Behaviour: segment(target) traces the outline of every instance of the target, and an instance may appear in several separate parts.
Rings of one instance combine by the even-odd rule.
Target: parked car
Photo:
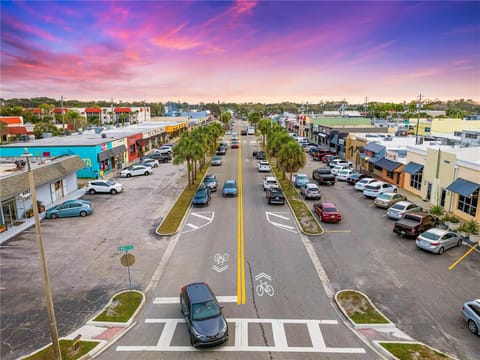
[[[447,230],[436,228],[432,228],[424,232],[419,235],[416,240],[416,247],[438,254],[443,254],[445,250],[449,249],[456,246],[460,246],[462,243],[462,239],[459,234],[455,232]]]
[[[393,233],[394,232],[402,236],[408,236],[413,237],[417,236],[423,232],[432,228],[436,226],[436,222],[435,218],[431,215],[427,213],[421,212],[413,212],[407,214],[401,219],[395,222],[393,229]]]
[[[147,176],[152,174],[152,168],[148,166],[144,165],[133,165],[124,169],[120,172],[120,176],[123,177],[127,177],[144,175]]]
[[[344,170],[340,170],[336,176],[336,180],[341,181],[346,181],[348,177],[352,174],[354,170],[350,169],[342,169]]]
[[[210,287],[206,283],[200,282],[197,283],[192,283],[182,287],[180,294],[180,302],[181,312],[185,319],[186,324],[190,337],[191,344],[195,347],[204,346],[213,346],[227,342],[229,336],[227,323],[222,312],[222,307],[218,302]]]
[[[172,160],[172,158],[171,154],[166,153],[162,153],[154,152],[149,155],[148,156],[149,159],[154,159],[158,161],[160,163],[166,163],[171,160]]]
[[[217,178],[215,174],[210,174],[206,175],[203,181],[204,184],[209,188],[211,192],[216,192],[217,190]]]
[[[364,178],[356,182],[355,187],[354,185],[355,190],[362,191],[364,190],[365,186],[377,181],[376,179],[367,177],[368,178]]]
[[[143,158],[141,162],[142,165],[151,166],[149,167],[155,168],[159,166],[159,161],[155,159],[151,158]]]
[[[329,164],[330,161],[334,159],[341,159],[341,157],[331,154],[326,154],[328,155],[323,155],[321,159],[323,163]]]
[[[221,145],[219,145],[216,152],[216,155],[225,155],[226,153],[227,148],[225,146]]]
[[[254,155],[256,159],[257,160],[266,160],[266,154],[262,151],[256,151],[258,152]]]
[[[467,323],[468,328],[471,333],[478,335],[480,335],[480,298],[472,301],[468,301],[464,303],[461,311],[463,317]]]
[[[172,153],[172,146],[166,145],[162,145],[160,148],[156,149],[154,149],[153,153],[166,154],[171,155]]]
[[[224,197],[228,196],[232,196],[236,197],[238,194],[238,188],[236,180],[225,180],[223,188],[223,192],[222,192]]]
[[[308,176],[305,174],[296,174],[292,176],[292,183],[293,183],[295,187],[299,188],[305,184],[309,182]]]
[[[406,200],[405,196],[402,195],[398,193],[390,192],[386,192],[379,195],[375,198],[374,203],[376,207],[385,208],[389,208],[394,204],[400,201]]]
[[[351,168],[349,166],[345,165],[336,165],[331,169],[331,173],[336,176],[340,171],[345,170],[350,170]]]
[[[357,172],[354,172],[347,177],[346,182],[351,185],[354,185],[359,181],[367,177],[367,175],[361,174]]]
[[[322,202],[314,204],[314,212],[318,215],[322,222],[331,222],[335,223],[341,221],[342,217],[341,214],[336,207],[334,203],[328,202]]]
[[[273,186],[275,187],[266,188],[266,196],[268,204],[281,204],[281,205],[285,204],[285,197],[280,187]]]
[[[257,168],[258,172],[270,172],[271,170],[271,168],[267,160],[262,160],[257,163]]]
[[[332,168],[336,166],[346,166],[351,168],[353,166],[351,161],[349,161],[342,159],[334,158],[327,164]]]
[[[268,176],[263,178],[263,190],[265,191],[270,188],[273,187],[278,187],[280,186],[277,180],[274,176]]]
[[[321,199],[320,189],[319,188],[316,184],[312,183],[308,183],[303,185],[300,189],[300,191],[303,196],[305,200],[310,199],[317,199],[317,200]]]
[[[373,199],[385,192],[397,192],[397,188],[395,185],[388,183],[380,181],[376,181],[366,185],[363,191],[363,195],[367,198],[371,198]]]
[[[203,181],[195,193],[193,198],[192,201],[192,205],[197,206],[208,206],[210,198],[210,190]]]
[[[86,200],[70,200],[63,203],[50,208],[46,210],[45,218],[49,219],[53,219],[67,217],[72,217],[79,216],[83,217],[89,215],[93,213],[93,206],[91,202]]]
[[[222,164],[222,158],[219,156],[214,156],[211,161],[211,165],[214,166],[221,166]]]
[[[93,181],[89,181],[86,187],[86,192],[87,192],[92,195],[96,194],[97,193],[109,193],[113,195],[115,195],[123,190],[123,186],[119,183],[116,182],[112,180],[97,180]]]
[[[402,219],[405,215],[409,213],[422,211],[421,207],[415,204],[408,201],[399,201],[391,206],[387,211],[387,216],[390,218],[397,220]]]
[[[318,182],[319,185],[325,184],[330,185],[334,185],[335,183],[335,176],[331,174],[331,169],[328,167],[321,167],[314,170],[313,169],[312,175],[312,179],[313,179]]]

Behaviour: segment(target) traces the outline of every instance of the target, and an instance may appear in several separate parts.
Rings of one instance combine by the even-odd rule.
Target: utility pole
[[[62,123],[62,127],[63,133],[65,136],[65,128],[64,113],[63,96],[61,96],[61,111]]]
[[[422,107],[422,94],[420,93],[419,97],[419,101],[418,101],[416,106],[417,110],[417,117],[416,134],[416,140],[415,144],[418,145],[418,139],[419,127],[420,111]]]
[[[364,115],[365,119],[367,117],[368,105],[368,97],[366,97],[365,100],[364,108],[365,116]]]

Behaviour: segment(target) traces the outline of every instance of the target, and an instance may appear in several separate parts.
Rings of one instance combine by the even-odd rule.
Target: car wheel
[[[88,216],[87,215],[87,213],[85,211],[81,211],[79,215],[82,217]]]
[[[168,161],[168,159],[164,159],[163,162],[163,163],[167,163]]]
[[[462,245],[462,239],[459,239],[457,243],[457,245],[458,247]]]
[[[50,218],[53,219],[57,219],[58,218],[58,214],[51,214]]]
[[[192,334],[190,336],[191,345],[194,347],[196,347],[194,338]]]
[[[478,334],[478,328],[474,321],[472,320],[468,320],[468,328],[470,332],[474,334]]]
[[[90,189],[89,192],[90,195],[93,195],[97,192],[93,189]]]
[[[127,174],[126,176],[127,178],[131,177],[131,174]]]
[[[438,254],[441,255],[444,253],[444,249],[442,246],[439,250]]]
[[[144,175],[147,176],[151,174],[147,171],[145,171]]]
[[[117,190],[115,189],[113,189],[109,192],[113,195],[116,195],[117,194]]]
[[[271,199],[268,199],[268,203],[270,206],[271,202]]]

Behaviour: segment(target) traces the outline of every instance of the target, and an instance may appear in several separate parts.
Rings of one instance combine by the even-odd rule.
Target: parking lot
[[[137,260],[131,268],[132,288],[145,290],[168,242],[154,234],[156,228],[186,184],[186,174],[183,166],[174,166],[168,163],[155,168],[153,175],[117,179],[124,187],[125,191],[117,195],[104,194],[86,195],[82,198],[93,202],[94,212],[91,216],[46,220],[41,222],[59,334],[63,337],[81,326],[106,304],[109,298],[118,291],[129,287],[127,269],[120,264],[119,246],[134,245],[132,253]],[[0,247],[2,300],[1,319],[1,359],[13,359],[26,354],[50,342],[47,310],[45,305],[35,228],[31,227]]]
[[[360,191],[355,191],[352,186],[344,182],[338,182],[333,186],[321,185],[322,201],[333,201],[343,215],[342,222],[335,224],[322,224],[326,231],[325,235],[311,240],[333,286],[337,290],[351,288],[365,292],[383,312],[405,332],[414,338],[446,352],[452,353],[463,359],[472,359],[477,357],[480,352],[480,342],[478,337],[469,332],[460,312],[463,302],[479,298],[480,260],[480,252],[476,250],[451,270],[447,268],[471,247],[464,245],[452,248],[440,256],[416,248],[414,239],[403,238],[392,232],[394,221],[386,216],[386,210],[375,207],[372,200],[366,199]],[[311,177],[312,170],[325,164],[309,159],[305,168],[301,171]],[[411,200],[417,202],[424,207],[429,206],[417,198],[406,196]],[[317,201],[306,201],[312,206]]]

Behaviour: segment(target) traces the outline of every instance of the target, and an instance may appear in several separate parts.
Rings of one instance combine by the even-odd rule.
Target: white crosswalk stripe
[[[320,325],[338,325],[337,320],[284,319],[230,318],[226,320],[231,328],[232,324],[235,330],[234,345],[226,345],[211,349],[211,351],[215,351],[232,352],[236,351],[255,352],[280,352],[323,353],[365,354],[365,349],[357,347],[328,347],[325,342]],[[156,345],[138,346],[117,346],[115,351],[124,352],[133,352],[148,351],[163,352],[198,351],[193,346],[170,346],[172,340],[177,327],[180,323],[183,326],[185,319],[161,319],[153,318],[151,319],[146,319],[144,323],[151,324],[159,323],[165,324]],[[274,345],[270,346],[253,346],[249,345],[249,334],[248,332],[250,324],[267,324],[271,325]],[[288,341],[285,329],[285,324],[294,324],[305,325],[308,331],[312,346],[301,347],[297,346],[288,346]]]

